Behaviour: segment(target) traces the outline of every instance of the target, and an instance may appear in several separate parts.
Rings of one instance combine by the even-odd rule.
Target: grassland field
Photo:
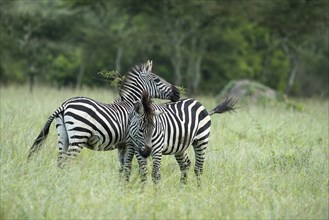
[[[143,187],[140,182],[136,160],[134,160],[131,179],[126,187],[119,179],[117,155],[117,151],[99,152],[84,149],[79,157],[66,168],[61,170],[56,167],[58,150],[55,124],[51,126],[50,133],[41,151],[28,164],[26,159],[30,147],[50,114],[65,100],[74,96],[86,96],[105,103],[111,103],[117,94],[106,89],[57,90],[52,88],[38,87],[31,94],[25,86],[1,87],[1,132],[0,149],[1,187],[0,192],[1,200],[0,219],[329,219],[329,175],[328,100],[292,100],[302,107],[296,110],[284,102],[257,104],[249,102],[240,102],[241,108],[232,114],[213,115],[210,141],[207,150],[201,189],[197,187],[193,169],[194,165],[190,168],[188,183],[185,187],[179,184],[180,172],[173,156],[164,156],[161,169],[162,179],[158,185],[154,185],[149,174],[148,181]],[[213,97],[198,96],[196,97],[209,110],[221,101]],[[194,157],[192,147],[188,152],[194,164]]]

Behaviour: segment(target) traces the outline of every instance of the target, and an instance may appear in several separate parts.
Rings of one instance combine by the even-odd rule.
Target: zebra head
[[[156,117],[162,114],[162,111],[152,109],[151,105],[152,101],[147,91],[142,93],[142,100],[134,102],[134,110],[131,115],[130,120],[129,131],[128,131],[132,142],[137,149],[140,154],[141,155],[146,158],[151,154],[152,148],[152,139],[154,132],[156,128]]]
[[[180,95],[179,91],[176,87],[157,75],[152,72],[152,61],[148,61],[144,64],[136,65],[130,70],[122,84],[120,92],[120,96],[133,96],[133,101],[140,100],[140,96],[143,91],[148,91],[151,98],[167,99],[174,102],[180,100]]]

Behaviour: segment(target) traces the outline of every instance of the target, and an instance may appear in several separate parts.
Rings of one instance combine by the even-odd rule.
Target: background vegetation
[[[328,96],[328,24],[329,1],[325,0],[298,0],[266,1],[253,0],[245,1],[211,1],[183,0],[143,1],[73,0],[69,1],[59,0],[1,0],[1,50],[0,76],[1,84],[22,83],[29,83],[32,90],[34,83],[59,87],[77,87],[86,86],[97,87],[105,84],[96,73],[105,70],[116,70],[125,74],[129,67],[149,59],[154,60],[154,71],[175,84],[186,87],[189,94],[212,93],[217,94],[230,80],[246,78],[256,80],[286,94],[300,96]]]
[[[0,38],[1,42],[0,81],[0,170],[0,219],[133,219],[209,219],[213,218],[250,219],[329,219],[329,173],[328,99],[322,100],[318,97],[328,97],[328,82],[329,24],[328,20],[329,2],[325,0],[222,1],[172,0],[159,1],[127,0],[118,1],[92,0],[0,0]],[[87,96],[105,103],[111,103],[117,95],[98,73],[105,70],[116,70],[125,74],[130,67],[147,59],[154,60],[154,72],[177,85],[186,87],[188,94],[197,98],[209,109],[221,101],[207,94],[218,94],[229,81],[243,79],[255,80],[283,93],[289,97],[280,102],[271,101],[249,104],[247,98],[238,113],[212,117],[212,132],[208,149],[202,188],[198,190],[192,168],[188,185],[184,187],[179,186],[179,169],[173,157],[167,156],[163,158],[161,183],[156,188],[150,180],[144,188],[140,184],[136,162],[134,161],[131,182],[125,187],[118,179],[118,165],[116,151],[98,152],[83,150],[80,157],[64,170],[59,170],[56,165],[57,153],[57,137],[53,125],[43,149],[31,163],[26,163],[28,150],[48,117],[63,101],[74,96]],[[303,99],[307,96],[316,97],[311,100]],[[192,149],[188,152],[194,162]],[[301,97],[293,100],[289,96]]]
[[[48,117],[64,100],[77,95],[85,95],[103,102],[111,102],[117,95],[105,89],[85,89],[81,90],[65,89],[58,90],[45,87],[36,87],[33,93],[27,93],[28,87],[0,87],[1,101],[0,111],[1,117],[0,150],[1,156],[0,219],[228,219],[329,219],[328,197],[329,181],[329,171],[328,102],[315,100],[298,100],[303,107],[297,111],[287,102],[275,102],[264,105],[244,105],[237,113],[212,116],[212,132],[207,150],[202,188],[198,190],[192,167],[189,173],[189,182],[184,188],[179,185],[180,172],[173,156],[163,156],[162,171],[162,180],[156,188],[150,180],[143,189],[140,183],[136,160],[134,160],[131,181],[125,188],[118,179],[118,164],[116,151],[98,152],[85,149],[76,161],[72,162],[67,169],[59,170],[56,165],[58,150],[55,126],[51,126],[50,134],[42,149],[30,163],[25,162],[29,148]],[[215,106],[220,100],[198,95],[199,100],[209,109]],[[194,161],[193,150],[189,149],[190,159]]]

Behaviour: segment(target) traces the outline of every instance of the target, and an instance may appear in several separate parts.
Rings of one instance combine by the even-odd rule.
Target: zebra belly
[[[162,154],[165,155],[172,155],[181,153],[185,151],[186,151],[186,149],[191,145],[182,146],[177,148],[173,148],[167,145],[167,146],[164,147]]]
[[[100,136],[96,135],[92,135],[89,139],[87,143],[86,148],[97,151],[104,151],[113,150],[117,147],[113,144],[106,144],[101,142],[100,139],[101,139]]]
[[[169,140],[165,141],[165,146],[163,147],[162,154],[167,155],[171,155],[180,153],[186,151],[186,150],[192,143],[194,139],[194,137],[192,138],[188,138],[188,139],[184,144],[184,139],[178,140],[172,144],[171,144]]]
[[[107,131],[100,127],[97,130],[93,127],[87,124],[73,118],[69,116],[65,116],[65,124],[67,131],[69,142],[70,145],[74,145],[77,146],[77,144],[80,148],[85,147],[92,150],[100,151],[104,151],[111,150],[115,149],[115,144],[117,143],[112,143],[111,140],[112,140],[109,135]]]

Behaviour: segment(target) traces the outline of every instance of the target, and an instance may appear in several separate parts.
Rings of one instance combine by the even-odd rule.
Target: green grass
[[[328,145],[328,101],[310,100],[296,100],[304,109],[297,111],[283,103],[270,103],[266,105],[242,104],[243,108],[238,109],[236,114],[212,115],[212,131],[207,151],[201,190],[197,188],[192,166],[190,171],[188,184],[182,188],[179,183],[180,172],[173,156],[164,156],[162,166],[162,181],[155,187],[149,175],[147,184],[143,187],[139,180],[136,161],[134,161],[130,184],[124,187],[118,179],[117,151],[101,152],[83,150],[79,158],[62,171],[56,167],[57,153],[57,136],[53,125],[45,145],[30,163],[25,162],[31,145],[50,114],[64,101],[72,96],[83,95],[109,103],[117,96],[106,89],[61,90],[39,87],[31,95],[26,87],[1,87],[1,158],[0,162],[1,170],[1,219],[166,219],[217,219],[221,218],[242,219],[328,219],[329,158]],[[197,97],[209,109],[213,108],[219,100],[208,97]],[[191,160],[194,161],[193,151],[190,149]]]

